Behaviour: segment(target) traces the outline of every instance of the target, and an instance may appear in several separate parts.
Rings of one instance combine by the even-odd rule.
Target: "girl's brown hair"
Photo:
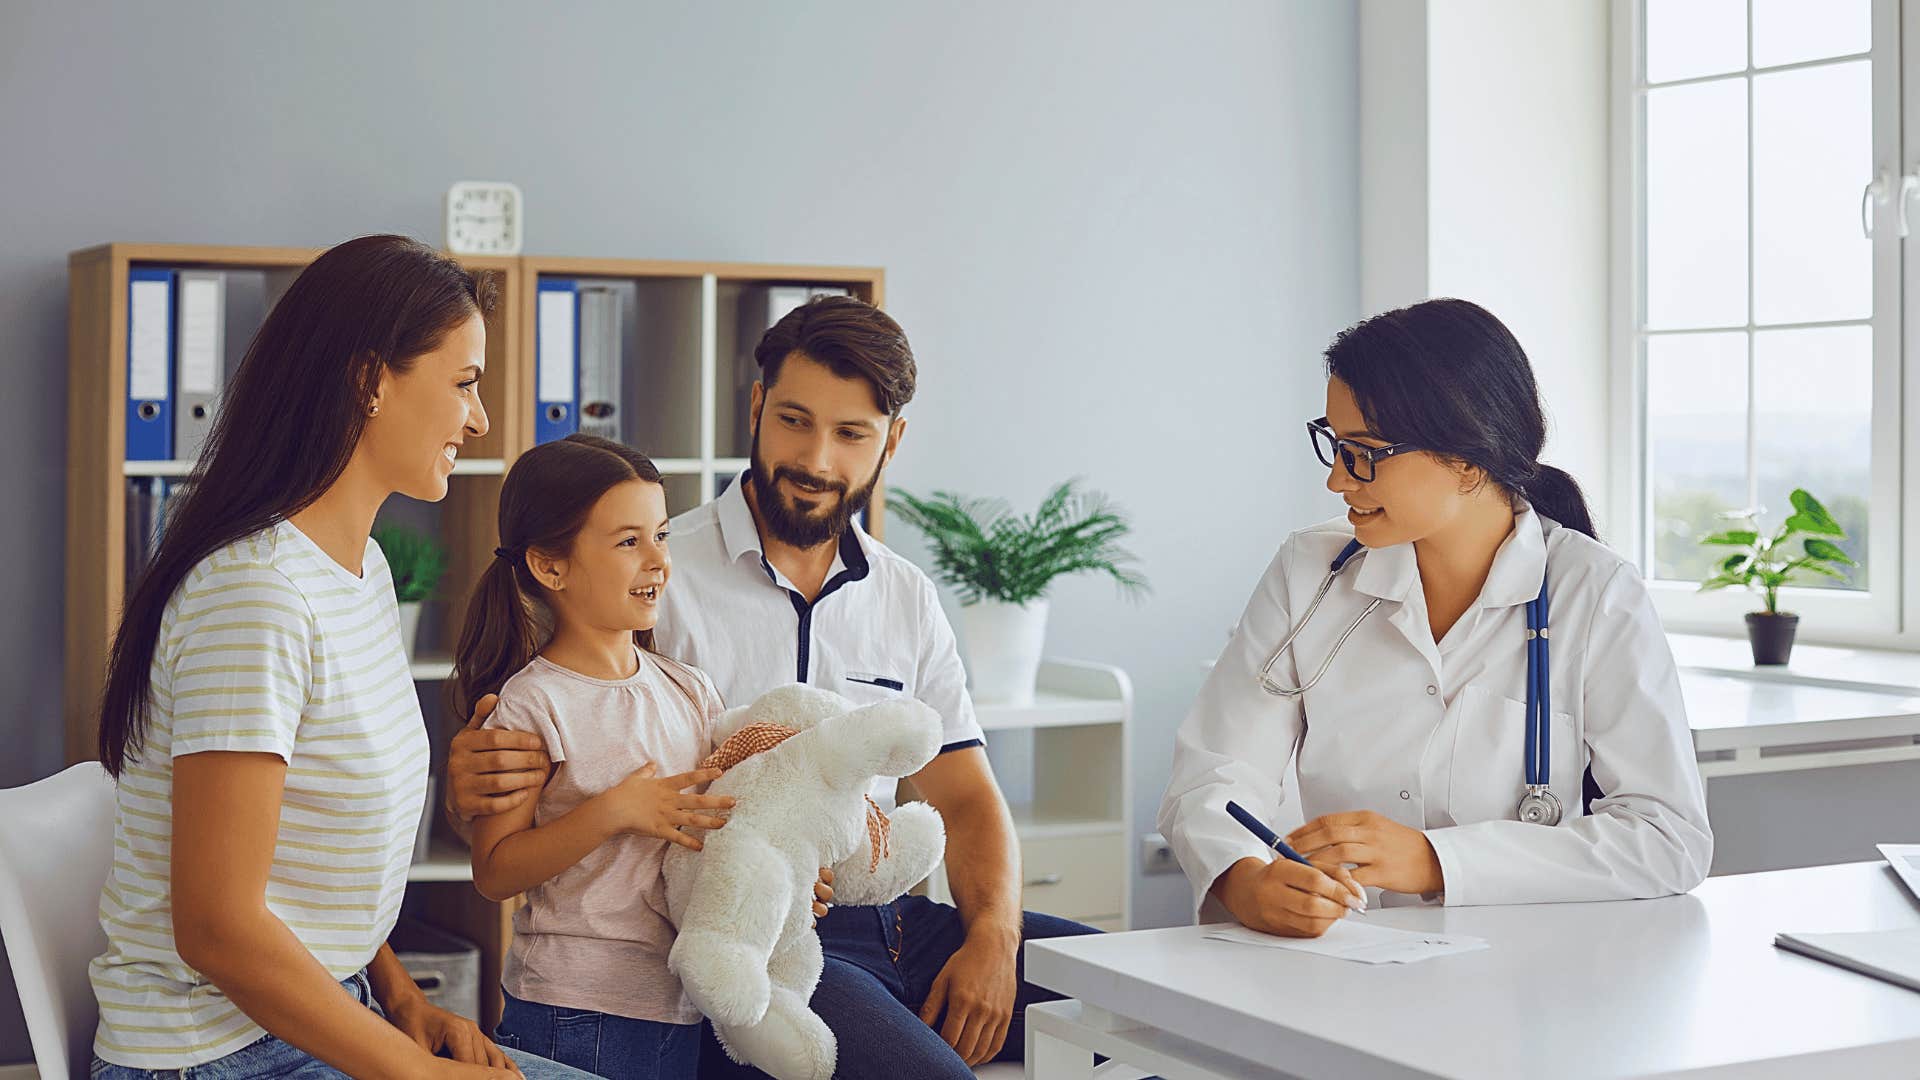
[[[659,484],[662,476],[648,457],[628,447],[599,437],[576,434],[534,447],[517,458],[504,480],[498,517],[499,547],[471,596],[456,652],[454,676],[447,685],[447,703],[454,717],[464,722],[482,696],[498,693],[507,680],[530,662],[551,635],[551,615],[543,598],[545,591],[526,565],[529,549],[560,556],[568,552],[594,505],[609,489],[633,479]],[[637,646],[654,653],[652,630],[634,632]]]
[[[404,373],[468,318],[491,310],[496,293],[491,279],[477,277],[446,256],[404,236],[374,235],[345,242],[323,253],[298,276],[256,333],[232,381],[183,497],[170,512],[153,562],[130,591],[114,641],[100,711],[99,760],[115,777],[144,747],[149,722],[151,671],[165,608],[174,592],[198,563],[212,553],[308,507],[343,474],[368,420],[367,409],[384,371]]]

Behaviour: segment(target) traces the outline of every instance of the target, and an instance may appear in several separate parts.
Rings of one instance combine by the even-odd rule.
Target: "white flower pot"
[[[398,604],[399,626],[404,653],[410,662],[415,658],[415,647],[423,603],[417,602],[402,602]]]
[[[971,695],[976,702],[986,704],[1030,705],[1034,702],[1035,684],[1044,644],[1048,607],[1046,600],[1037,600],[1022,606],[987,600],[960,608],[967,653],[967,665]]]

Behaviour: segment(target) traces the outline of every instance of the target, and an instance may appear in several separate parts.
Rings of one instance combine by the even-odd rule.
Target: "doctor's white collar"
[[[1548,565],[1544,528],[1557,528],[1558,524],[1537,514],[1524,500],[1515,514],[1513,530],[1499,547],[1477,603],[1480,607],[1497,608],[1523,605],[1537,596]],[[1417,579],[1417,566],[1413,543],[1405,543],[1366,551],[1355,575],[1353,589],[1363,594],[1394,602],[1406,601]]]

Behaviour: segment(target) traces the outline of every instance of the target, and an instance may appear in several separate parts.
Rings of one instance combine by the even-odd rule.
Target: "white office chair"
[[[88,962],[105,951],[106,939],[97,919],[99,897],[112,863],[115,785],[102,766],[89,761],[24,787],[0,790],[0,908],[0,931],[24,1012],[31,1047],[42,1078],[87,1077],[98,1007],[88,977]]]

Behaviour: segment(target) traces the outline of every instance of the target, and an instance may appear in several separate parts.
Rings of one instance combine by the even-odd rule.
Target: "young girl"
[[[460,445],[489,431],[476,386],[486,361],[484,318],[493,293],[454,261],[402,236],[368,236],[333,247],[304,270],[269,315],[238,370],[184,500],[171,516],[157,555],[130,595],[117,634],[101,708],[100,759],[118,781],[114,860],[98,909],[108,947],[89,969],[100,1009],[91,1076],[119,1080],[158,1075],[508,1079],[581,1075],[492,1046],[473,1023],[429,1004],[385,943],[400,906],[427,779],[428,741],[399,635],[393,578],[369,532],[378,509],[393,492],[428,502],[443,499]]]
[[[682,793],[721,774],[695,767],[709,749],[710,722],[721,711],[720,697],[704,674],[652,652],[652,630],[670,574],[665,496],[659,473],[645,456],[608,440],[575,434],[520,455],[504,482],[499,514],[500,545],[470,604],[451,689],[456,715],[466,715],[484,694],[500,695],[486,726],[538,734],[553,765],[538,800],[475,822],[472,846],[473,881],[482,893],[497,900],[527,892],[503,974],[506,1008],[495,1037],[502,1043],[618,1080],[692,1076],[697,1066],[700,1018],[665,963],[673,940],[661,871],[666,844],[701,847],[684,827],[717,828],[724,822],[708,812],[734,805],[728,798]]]

